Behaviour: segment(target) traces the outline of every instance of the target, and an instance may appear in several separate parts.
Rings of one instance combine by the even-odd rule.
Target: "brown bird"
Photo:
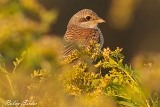
[[[64,46],[63,57],[65,57],[65,58],[73,52],[73,50],[78,50],[77,46],[78,47],[82,47],[84,48],[91,45],[90,41],[94,41],[92,42],[100,44],[100,49],[102,48],[104,41],[103,36],[99,28],[97,27],[98,23],[102,23],[105,22],[104,20],[99,17],[98,17],[96,13],[89,9],[84,9],[78,12],[74,15],[72,17],[69,22],[67,26],[67,30],[65,34],[63,39],[64,41]]]

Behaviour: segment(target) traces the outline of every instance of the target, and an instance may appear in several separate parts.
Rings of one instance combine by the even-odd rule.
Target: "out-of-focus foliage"
[[[58,57],[60,53],[62,44],[60,39],[56,37],[45,36],[33,43],[27,50],[22,52],[22,54],[13,61],[14,68],[11,70],[7,70],[8,65],[7,64],[5,65],[4,61],[5,57],[0,56],[0,106],[11,106],[11,105],[15,106],[15,101],[22,104],[22,107],[26,106],[45,107],[55,106],[56,107],[61,107],[61,103],[65,103],[65,98],[63,94],[61,95],[62,91],[60,86],[57,83],[55,71],[57,71],[60,61]],[[26,105],[22,102],[27,101],[29,102],[26,102],[31,104],[26,104]]]
[[[160,87],[159,83],[160,79],[160,55],[159,53],[155,53],[147,52],[145,53],[140,53],[134,57],[132,63],[134,68],[138,69],[140,76],[142,80],[145,84],[145,85],[149,90],[153,91],[157,90],[156,91],[160,92]]]
[[[41,36],[46,32],[47,32],[50,26],[51,22],[55,21],[57,15],[57,11],[56,10],[48,11],[35,0],[10,0],[1,0],[0,3],[0,48],[0,52],[5,58],[6,56],[5,61],[7,61],[7,63],[15,58],[15,57],[20,56],[20,53],[29,46]]]
[[[134,20],[134,16],[133,15],[138,5],[140,4],[141,0],[117,0],[119,1],[115,0],[112,0],[111,8],[109,12],[109,15],[107,16],[109,20],[109,25],[114,28],[117,29],[123,30],[127,28],[131,25],[133,20]]]

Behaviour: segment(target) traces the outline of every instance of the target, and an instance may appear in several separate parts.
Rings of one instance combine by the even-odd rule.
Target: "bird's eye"
[[[89,20],[92,18],[90,16],[86,16],[86,19]]]

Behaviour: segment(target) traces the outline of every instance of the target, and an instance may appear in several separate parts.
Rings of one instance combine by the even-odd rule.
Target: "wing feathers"
[[[98,30],[99,29],[87,28],[68,28],[64,37],[64,43],[65,41],[63,55],[65,56],[70,54],[73,50],[77,49],[77,45],[78,47],[80,46],[85,47],[90,45],[90,41],[92,40],[97,43],[101,42],[100,41],[100,34]]]

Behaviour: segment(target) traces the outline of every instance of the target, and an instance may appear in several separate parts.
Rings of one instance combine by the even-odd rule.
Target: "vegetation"
[[[97,47],[100,45],[90,42],[96,47],[93,51],[89,47],[79,53],[75,52],[66,60],[62,60],[60,56],[62,45],[61,39],[55,36],[50,36],[44,35],[49,28],[50,23],[56,21],[57,12],[56,10],[48,11],[46,10],[35,0],[28,1],[24,0],[4,0],[0,2],[0,28],[1,32],[0,37],[0,54],[0,105],[3,107],[11,106],[16,107],[26,107],[68,107],[72,106],[79,107],[101,107],[105,106],[110,107],[158,107],[158,93],[154,90],[148,89],[144,83],[138,71],[132,69],[131,65],[123,64],[124,57],[121,53],[122,49],[118,48],[113,51],[108,48],[104,48],[101,50]],[[81,53],[85,53],[85,55],[90,56],[88,59],[93,60],[97,58],[99,59],[98,62],[92,65],[82,61],[76,64],[72,64],[71,61],[79,56],[82,56]],[[109,72],[102,75],[102,68]]]

